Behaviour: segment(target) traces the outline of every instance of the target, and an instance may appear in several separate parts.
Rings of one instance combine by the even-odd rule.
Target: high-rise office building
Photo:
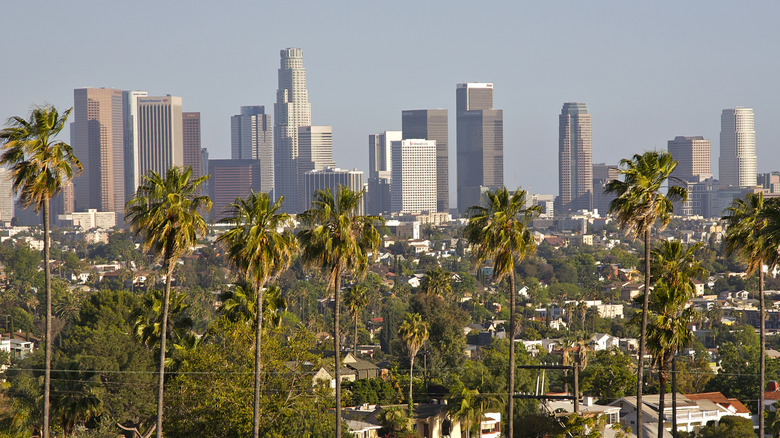
[[[278,80],[277,101],[274,106],[274,114],[275,120],[274,133],[275,193],[276,197],[285,196],[285,201],[282,209],[288,213],[297,213],[297,209],[301,204],[299,199],[298,160],[299,153],[298,136],[298,127],[311,125],[311,106],[308,100],[308,93],[306,87],[306,74],[302,59],[302,50],[298,48],[289,48],[281,50],[281,61],[278,73]]]
[[[299,194],[303,194],[303,187],[304,183],[303,176],[307,172],[324,169],[327,167],[335,167],[335,163],[332,156],[332,126],[302,126],[298,128],[298,151],[299,149],[298,161]],[[310,208],[311,199],[301,195],[299,198],[299,204],[298,211],[302,212]]]
[[[407,139],[392,142],[391,212],[409,213],[435,212],[437,207],[436,152],[436,142],[432,140],[418,139]]]
[[[233,212],[230,207],[238,197],[244,199],[253,191],[260,192],[261,173],[258,160],[252,159],[217,159],[208,161],[210,178],[208,188],[208,192],[213,204],[211,218],[216,221],[232,216]]]
[[[449,212],[448,133],[448,113],[446,109],[424,109],[420,110],[402,110],[402,139],[426,139],[436,141],[437,148],[436,161],[437,193],[437,212]],[[489,99],[492,107],[492,92]]]
[[[4,166],[0,166],[0,222],[6,223],[11,221],[14,215],[14,194],[12,176],[12,172]]]
[[[737,107],[732,109],[723,109],[721,117],[720,148],[719,177],[720,183],[725,186],[752,187],[757,184],[757,167],[756,144],[754,124],[754,114],[752,108]]]
[[[270,114],[265,114],[265,106],[242,106],[239,114],[231,117],[231,155],[233,159],[255,159],[260,161],[261,181],[261,192],[272,193],[274,186],[274,158],[273,131]]]
[[[149,171],[154,170],[162,176],[173,166],[183,166],[183,136],[182,113],[182,98],[171,95],[155,97],[137,97],[137,129],[138,141],[133,156],[134,179],[133,187],[137,188]]]
[[[198,178],[206,173],[202,167],[201,158],[201,117],[200,112],[182,112],[183,151],[183,163],[184,167],[192,167],[192,178]]]
[[[303,176],[302,198],[310,205],[314,195],[317,190],[324,190],[328,189],[335,196],[342,185],[354,191],[359,191],[363,189],[363,171],[356,170],[345,170],[332,167],[328,167],[323,169],[308,171]],[[362,197],[356,213],[362,215],[365,211],[365,197]]]
[[[503,110],[493,109],[493,83],[463,83],[457,85],[456,92],[457,168],[457,202],[459,214],[465,214],[469,207],[480,204],[482,195],[485,190],[494,190],[504,186],[503,169]]]
[[[668,151],[674,160],[678,163],[675,169],[672,173],[670,182],[674,182],[675,178],[687,182],[696,183],[712,177],[711,166],[711,145],[710,140],[706,140],[701,136],[694,136],[690,137],[682,136],[677,136],[672,140],[668,140]]]
[[[138,98],[149,96],[146,91],[123,91],[122,96],[123,116],[125,179],[125,199],[130,199],[135,193],[137,189],[138,173],[136,158],[137,154],[139,141],[138,120]]]
[[[81,88],[74,90],[74,120],[71,126],[71,143],[75,154],[81,162],[83,169],[82,173],[74,178],[75,201],[76,209],[83,210],[91,208],[106,212],[123,212],[125,200],[124,175],[124,143],[122,91],[117,89],[99,88]]]
[[[592,183],[593,187],[593,209],[597,210],[602,217],[608,213],[611,201],[617,197],[613,194],[604,193],[607,183],[613,180],[618,179],[619,175],[619,169],[617,165],[608,165],[604,163],[597,163],[593,165],[592,171],[593,179]]]
[[[391,206],[390,201],[390,188],[392,164],[392,142],[402,140],[402,131],[385,131],[381,133],[369,135],[369,167],[368,186],[366,196],[366,210],[368,214],[374,215],[389,214]]]
[[[555,212],[568,212],[580,210],[593,210],[593,183],[591,121],[591,116],[585,103],[564,103],[559,119],[559,205]]]

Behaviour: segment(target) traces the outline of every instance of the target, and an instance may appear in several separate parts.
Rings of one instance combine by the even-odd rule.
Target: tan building
[[[201,116],[200,112],[182,112],[183,148],[183,166],[192,168],[192,178],[200,177],[206,173],[206,169],[202,169],[201,156]]]
[[[138,188],[143,178],[152,169],[163,176],[170,167],[184,165],[183,146],[182,98],[168,95],[156,97],[149,96],[137,98],[137,119],[138,137],[137,150],[133,151],[134,182],[133,187]]]
[[[585,103],[564,103],[559,119],[559,197],[555,212],[575,212],[579,210],[593,210],[593,175],[592,152],[591,116]]]

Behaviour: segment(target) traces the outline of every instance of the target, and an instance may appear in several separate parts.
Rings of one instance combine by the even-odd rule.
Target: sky
[[[243,105],[263,105],[273,115],[280,48],[302,47],[314,125],[333,125],[334,159],[340,168],[368,170],[368,135],[386,130],[400,130],[402,109],[441,108],[449,109],[451,197],[455,197],[455,87],[458,82],[494,82],[494,107],[504,110],[504,150],[505,186],[522,187],[533,193],[557,193],[558,115],[564,102],[586,102],[592,115],[593,161],[612,163],[649,149],[665,149],[668,141],[678,135],[701,135],[712,141],[713,174],[717,175],[721,109],[739,106],[754,107],[759,173],[780,169],[780,110],[777,45],[780,41],[780,2],[674,1],[414,1],[185,1],[39,1],[4,2],[0,35],[0,120],[16,115],[26,116],[34,104],[49,103],[64,109],[73,106],[73,89],[87,86],[145,90],[152,95],[181,95],[185,111],[201,111],[203,145],[213,158],[230,158],[230,118]]]

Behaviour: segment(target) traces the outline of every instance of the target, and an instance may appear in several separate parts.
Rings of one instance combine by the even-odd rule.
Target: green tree
[[[126,219],[130,225],[131,232],[142,237],[144,249],[162,259],[166,280],[163,301],[161,326],[160,333],[167,333],[171,286],[174,270],[179,258],[197,244],[199,235],[206,235],[207,225],[200,212],[209,212],[213,204],[208,196],[198,195],[201,186],[210,176],[204,176],[191,180],[192,168],[173,167],[167,170],[164,180],[156,171],[151,171],[143,179],[135,194],[126,204]],[[161,336],[158,385],[156,434],[157,438],[162,438],[163,432],[164,389],[166,342],[166,336]]]
[[[233,226],[217,240],[225,246],[227,257],[253,285],[255,294],[259,299],[254,300],[258,307],[255,315],[263,315],[263,289],[268,281],[277,276],[290,265],[298,247],[293,233],[285,228],[290,222],[290,216],[280,211],[283,201],[283,196],[273,203],[268,193],[258,193],[252,192],[246,200],[239,198],[231,205],[233,215],[223,221]],[[258,438],[260,420],[259,415],[260,385],[259,374],[261,366],[261,350],[262,318],[256,317],[255,374],[255,400],[253,437]]]
[[[413,369],[415,357],[424,343],[429,338],[428,324],[423,321],[420,314],[415,313],[413,314],[407,314],[403,322],[399,328],[399,336],[406,345],[410,360],[410,366],[409,387],[408,406],[409,416],[413,416],[413,401],[412,397],[413,383]]]
[[[368,296],[367,289],[363,286],[356,285],[349,288],[345,291],[344,302],[347,311],[353,316],[354,322],[354,340],[353,352],[357,357],[358,351],[357,347],[358,345],[358,322],[360,313],[368,304]]]
[[[706,425],[698,433],[697,437],[702,438],[718,438],[722,437],[737,438],[751,438],[755,436],[752,421],[748,418],[733,416],[723,416],[717,424]]]
[[[677,185],[670,185],[665,197],[661,192],[661,188],[678,164],[668,152],[648,151],[643,154],[635,154],[632,160],[621,159],[619,173],[623,175],[624,180],[612,180],[605,186],[605,192],[616,195],[615,199],[610,203],[609,214],[615,213],[622,229],[632,236],[641,236],[644,242],[644,285],[638,361],[637,404],[642,406],[643,372],[644,368],[643,359],[646,348],[646,339],[650,282],[650,242],[651,230],[656,222],[660,221],[662,229],[670,222],[673,209],[673,201],[687,201],[687,189]],[[642,409],[637,411],[637,430],[643,430]]]
[[[452,279],[452,274],[440,268],[436,268],[427,271],[420,286],[423,293],[432,293],[440,295],[445,299],[450,300],[453,298]]]
[[[603,399],[614,400],[627,396],[636,388],[636,380],[635,365],[630,357],[615,347],[613,349],[596,352],[594,357],[590,360],[588,366],[580,373],[580,388],[583,393],[589,394]]]
[[[64,142],[55,139],[64,127],[72,109],[68,109],[62,116],[53,106],[38,106],[33,109],[28,120],[15,116],[9,119],[7,128],[0,131],[0,140],[3,144],[4,153],[0,157],[0,165],[11,165],[12,185],[20,203],[27,208],[33,207],[35,211],[41,214],[44,239],[43,258],[45,277],[46,310],[45,347],[45,364],[43,406],[43,438],[49,438],[52,343],[52,311],[49,225],[50,221],[50,201],[74,175],[74,170],[80,172],[82,167],[79,161],[73,154],[72,148]]]
[[[508,338],[512,341],[516,333],[516,304],[517,290],[515,286],[515,258],[521,259],[535,250],[535,242],[529,227],[533,217],[542,210],[539,206],[526,207],[526,191],[518,189],[511,194],[505,187],[494,192],[488,191],[485,196],[487,201],[486,207],[474,206],[468,209],[469,222],[464,231],[464,235],[473,247],[473,254],[479,263],[488,260],[493,260],[493,273],[497,284],[505,277],[509,279],[509,301],[510,325]],[[513,436],[513,424],[514,404],[513,397],[515,374],[515,355],[514,348],[510,349],[508,387],[509,391],[507,436]]]
[[[757,271],[759,276],[758,291],[760,321],[759,332],[760,340],[759,355],[759,381],[760,387],[758,401],[759,430],[764,431],[764,397],[766,364],[765,359],[765,324],[764,287],[764,274],[763,265],[768,262],[776,267],[778,247],[780,243],[780,235],[775,233],[771,238],[767,231],[768,221],[770,215],[762,193],[746,195],[745,199],[735,199],[730,207],[726,209],[726,215],[722,218],[726,223],[725,250],[727,255],[735,254],[741,260],[747,264],[747,274],[751,274]],[[778,208],[772,209],[779,214]],[[779,226],[778,219],[773,220]]]
[[[55,389],[52,404],[52,410],[60,415],[64,436],[72,434],[75,426],[79,421],[84,422],[99,415],[102,411],[102,401],[98,393],[100,385],[98,374],[92,371],[81,369],[78,362],[70,362],[59,367],[55,374]]]
[[[359,215],[358,210],[364,191],[356,192],[342,185],[335,196],[328,189],[324,191],[319,190],[315,193],[310,209],[300,215],[305,228],[298,233],[302,251],[302,259],[308,264],[320,267],[327,273],[327,282],[334,292],[334,338],[336,397],[336,436],[341,436],[341,419],[340,336],[341,276],[349,272],[361,276],[367,269],[369,262],[368,252],[376,253],[381,243],[381,237],[377,229],[382,223],[381,218],[370,216]]]

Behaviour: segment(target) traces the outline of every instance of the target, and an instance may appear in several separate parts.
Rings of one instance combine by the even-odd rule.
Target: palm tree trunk
[[[515,281],[514,272],[509,273],[510,299],[510,316],[509,355],[508,397],[507,420],[507,437],[513,437],[513,423],[514,401],[513,397],[515,385],[515,350],[514,339],[516,327],[515,309],[516,303]]]
[[[333,270],[334,280],[334,341],[335,379],[335,400],[336,422],[336,432],[335,437],[341,438],[341,388],[340,365],[340,280],[340,271],[339,266],[334,266]]]
[[[677,377],[676,373],[677,351],[676,351],[672,358],[672,434],[674,438],[677,438],[678,435],[677,430],[677,390]]]
[[[660,390],[659,395],[658,418],[658,438],[663,438],[664,426],[664,411],[665,403],[666,382],[666,378],[664,375],[665,371],[665,367],[662,362],[659,367],[659,376]]]
[[[356,312],[354,318],[355,322],[354,335],[354,346],[353,353],[356,358],[357,358],[357,354],[358,336],[358,316],[359,312]]]
[[[163,302],[162,317],[162,322],[160,334],[160,355],[157,403],[156,437],[163,438],[163,432],[164,388],[167,330],[171,286],[173,269],[174,269],[176,260],[172,260],[172,252],[173,238],[169,237],[166,247],[165,257],[166,275],[166,282]]]
[[[263,290],[262,285],[258,282],[255,286],[255,294],[257,301],[256,333],[255,348],[255,361],[254,384],[253,431],[253,438],[259,438],[260,415],[260,396],[261,374],[261,337],[263,313]]]
[[[759,302],[760,324],[760,329],[759,333],[760,337],[760,380],[759,403],[758,411],[759,421],[759,437],[763,437],[764,433],[764,420],[765,376],[765,319],[764,298],[764,294],[763,290],[764,286],[763,259],[759,264]]]
[[[44,391],[43,426],[43,438],[49,438],[50,409],[51,373],[52,345],[52,309],[51,278],[51,271],[49,262],[50,254],[49,225],[49,200],[46,198],[43,203],[42,212],[42,223],[44,238],[44,247],[43,256],[45,277],[46,310],[45,333],[45,358]]]
[[[643,373],[644,369],[643,365],[643,361],[646,349],[646,332],[648,315],[649,299],[650,273],[650,229],[648,228],[644,233],[644,248],[645,266],[644,293],[643,300],[642,319],[640,335],[638,364],[637,367],[638,372],[637,381],[637,436],[642,438],[643,434],[642,409]]]
[[[410,353],[410,376],[409,389],[408,408],[408,412],[409,418],[413,418],[413,401],[412,397],[413,389],[413,377],[414,355]]]

